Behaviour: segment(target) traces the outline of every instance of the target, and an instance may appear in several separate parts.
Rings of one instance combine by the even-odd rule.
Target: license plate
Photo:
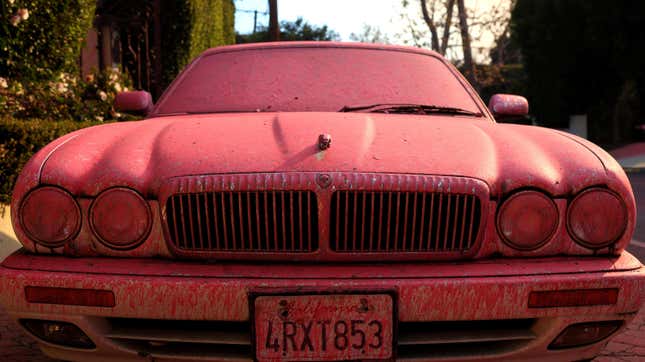
[[[353,295],[333,295],[261,296],[256,297],[254,303],[255,343],[256,357],[257,361],[319,361],[381,359],[391,359],[393,355],[393,299],[389,294]]]

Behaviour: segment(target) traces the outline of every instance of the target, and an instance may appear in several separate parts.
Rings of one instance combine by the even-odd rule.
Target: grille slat
[[[187,195],[186,197],[187,201],[187,206],[189,218],[189,221],[190,225],[193,225],[193,210],[191,200],[191,195]],[[194,229],[196,228],[191,227],[190,229],[189,227],[190,234],[190,238],[191,248],[194,248],[195,239],[194,234]]]
[[[436,233],[435,237],[437,241],[437,243],[441,240],[440,238],[441,232],[440,234],[441,229],[441,225],[442,224],[438,223],[436,225]],[[443,194],[439,194],[439,201],[438,214],[441,215],[443,203]],[[433,244],[434,248],[432,249],[438,249],[436,244]],[[431,251],[435,251],[437,250],[433,250]]]
[[[451,204],[452,198],[448,197],[446,208],[446,221],[443,223],[444,227],[443,246],[443,250],[449,250],[450,248],[448,241],[449,232],[450,224],[451,208]]]
[[[286,232],[287,230],[285,220],[286,219],[285,212],[286,207],[285,200],[285,194],[286,193],[282,192],[280,193],[281,197],[281,207],[280,207],[282,215],[282,223],[281,223],[283,236],[282,239],[283,244],[282,246],[282,250],[288,250]]]
[[[200,249],[204,247],[204,239],[202,235],[204,228],[202,227],[202,223],[201,214],[204,209],[201,207],[199,207],[196,212],[197,216],[198,227],[197,232],[199,236],[198,240]],[[195,202],[197,205],[201,204],[201,195],[195,195]]]
[[[411,244],[411,248],[414,248],[415,240],[415,236],[417,217],[416,219],[417,205],[417,197],[418,193],[414,193],[413,196],[413,210],[412,221],[411,230],[412,234],[410,240]]]
[[[298,226],[299,234],[299,241],[300,243],[299,246],[301,250],[303,247],[303,226],[302,213],[298,213],[298,221],[299,228]],[[302,193],[297,193],[298,197],[298,206],[301,211],[302,209]]]
[[[206,224],[207,238],[206,240],[208,244],[208,249],[212,248],[211,241],[211,235],[210,231],[211,227],[211,223],[207,221],[210,220],[209,213],[208,201],[209,199],[208,195],[203,195],[204,197],[203,208],[205,212],[206,218]]]
[[[463,246],[464,236],[465,226],[465,222],[466,218],[464,217],[463,216],[460,231],[460,235],[458,249],[461,249]],[[467,215],[467,198],[464,198],[462,206],[462,215]]]
[[[470,219],[469,228],[468,239],[466,240],[470,240],[473,236],[473,231],[475,216],[475,207],[477,206],[472,206],[471,204],[470,211]],[[471,200],[472,204],[473,203],[477,200]]]
[[[451,194],[443,192],[387,191],[348,191],[342,190],[332,194],[330,246],[333,251],[341,252],[465,252],[475,244],[481,216],[481,204],[477,196],[468,194]],[[464,234],[468,226],[468,236]]]
[[[226,219],[227,221],[226,214],[222,210],[226,210],[226,206],[225,199],[223,194],[219,194],[220,203],[219,203],[221,206],[219,214],[221,214],[221,217],[222,221],[221,225],[223,232],[222,243],[223,249],[228,249],[228,237],[227,226]],[[220,246],[218,241],[218,243],[218,250]],[[219,236],[216,240],[220,240]]]
[[[435,194],[433,193],[431,194],[430,203],[430,216],[428,220],[429,225],[428,229],[427,238],[426,237],[427,243],[426,250],[431,250],[431,244],[432,238],[431,236],[434,223],[433,222],[434,204]]]
[[[175,194],[168,198],[166,205],[167,222],[174,246],[181,251],[208,252],[312,252],[318,250],[318,212],[314,193],[309,191],[250,191],[248,192],[210,192],[183,194]]]

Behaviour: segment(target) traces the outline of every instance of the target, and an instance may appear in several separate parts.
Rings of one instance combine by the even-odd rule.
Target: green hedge
[[[53,121],[40,119],[22,120],[18,120],[10,118],[0,118],[0,203],[10,203],[12,189],[19,174],[25,164],[31,157],[37,151],[55,139],[78,129],[95,125],[102,124],[104,122]]]
[[[93,21],[96,4],[96,0],[17,0],[13,2],[2,0],[0,4],[0,77],[10,78],[25,81],[32,81],[49,80],[56,77],[62,72],[78,72],[78,60],[84,38]]]
[[[235,7],[232,0],[176,0],[174,1],[163,1],[162,6],[162,34],[164,46],[162,56],[162,61],[164,72],[164,86],[170,83],[189,61],[194,58],[206,49],[222,45],[233,44],[235,40],[234,21]]]

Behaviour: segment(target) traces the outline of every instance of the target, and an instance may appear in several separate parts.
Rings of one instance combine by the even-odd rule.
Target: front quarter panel
[[[603,149],[595,144],[585,139],[565,132],[557,131],[563,136],[568,138],[578,143],[582,146],[586,148],[596,156],[604,166],[606,174],[606,182],[605,186],[618,194],[624,201],[626,205],[628,213],[628,221],[625,235],[613,245],[613,253],[618,254],[627,247],[632,238],[636,222],[637,211],[636,204],[632,187],[628,177],[620,164],[608,153]]]
[[[18,214],[22,200],[28,192],[39,185],[41,181],[41,175],[44,165],[50,156],[60,147],[78,136],[86,130],[79,130],[63,136],[53,141],[34,154],[30,160],[25,165],[20,173],[13,190],[11,205],[11,217],[14,231],[18,239],[26,249],[33,252],[37,252],[37,246],[26,235],[19,222]]]

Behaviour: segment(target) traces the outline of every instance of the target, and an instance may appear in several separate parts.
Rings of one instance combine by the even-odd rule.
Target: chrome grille
[[[358,191],[349,190],[335,192],[332,197],[331,210],[330,248],[337,252],[459,252],[469,250],[476,242],[481,216],[481,202],[475,195],[465,194],[453,194],[442,192],[418,192]]]
[[[216,251],[237,252],[311,252],[318,249],[318,221],[316,195],[310,191],[247,191],[243,192],[211,192],[176,194],[167,199],[166,211],[169,235],[174,246],[181,251],[208,252]]]

